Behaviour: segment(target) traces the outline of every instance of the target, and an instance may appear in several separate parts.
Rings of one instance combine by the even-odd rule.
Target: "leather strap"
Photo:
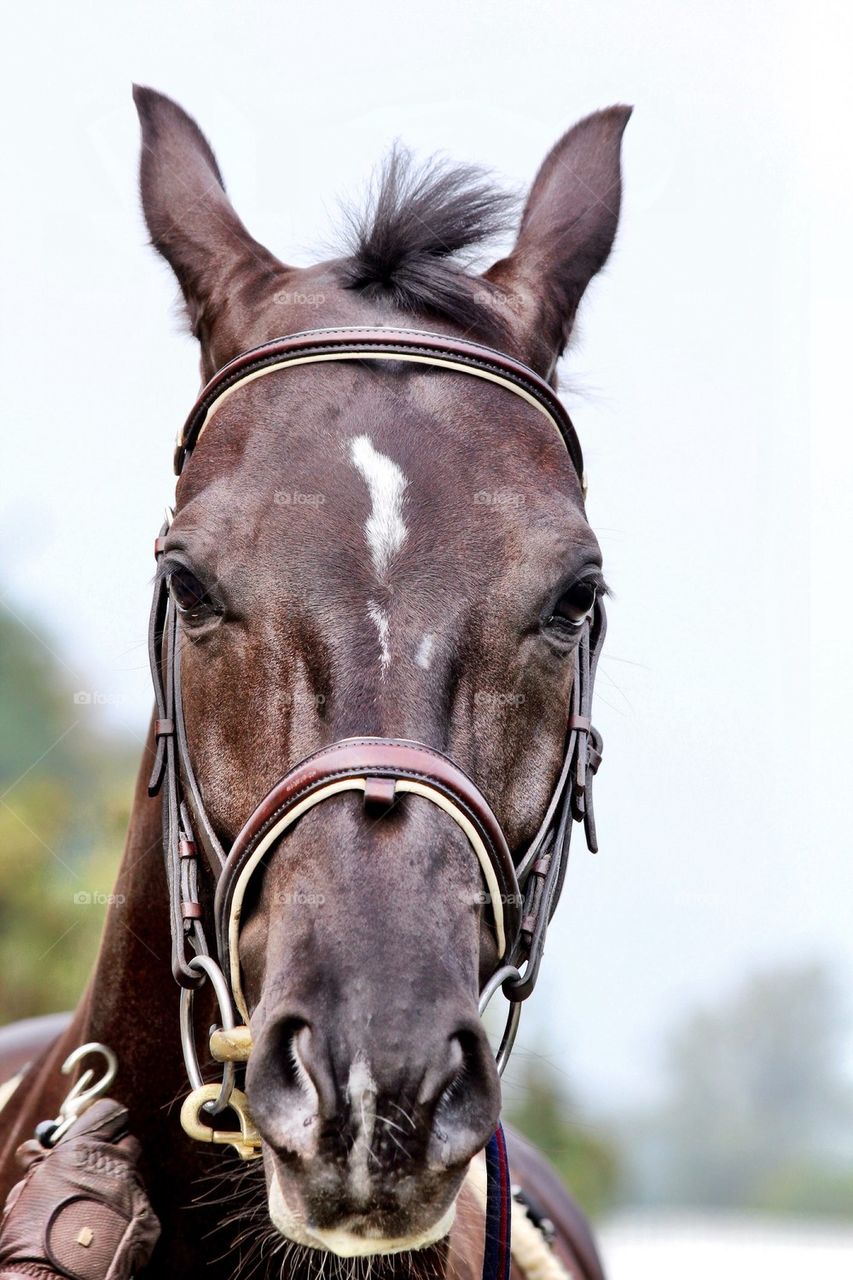
[[[203,388],[178,436],[174,461],[176,475],[180,475],[188,457],[220,404],[237,388],[254,379],[290,365],[363,359],[389,359],[460,371],[493,382],[520,396],[552,421],[565,444],[582,484],[584,475],[582,450],[569,414],[550,384],[522,362],[487,346],[461,338],[422,331],[387,327],[355,327],[311,330],[278,338],[238,355],[222,367]]]
[[[485,1149],[486,1172],[485,1239],[482,1273],[482,1280],[510,1280],[512,1257],[512,1189],[506,1143],[503,1127],[500,1122]]]
[[[248,1016],[242,990],[237,946],[242,902],[249,880],[260,863],[294,821],[321,801],[354,789],[369,795],[369,784],[379,780],[393,784],[398,795],[416,794],[440,806],[462,829],[480,862],[495,927],[500,960],[504,958],[518,936],[521,898],[511,855],[501,828],[486,799],[467,774],[442,753],[419,742],[365,737],[341,740],[305,758],[275,786],[256,809],[235,840],[218,884],[216,897],[217,945],[224,972],[229,978],[236,1005],[244,1017]]]
[[[198,898],[196,844],[189,814],[184,798],[184,788],[188,776],[194,780],[191,769],[187,772],[179,746],[182,742],[183,714],[180,698],[180,664],[177,660],[177,612],[169,597],[168,581],[161,575],[157,581],[149,622],[149,660],[155,692],[154,761],[148,785],[150,796],[162,791],[162,843],[170,903],[173,975],[181,987],[198,987],[204,975],[190,968],[190,960],[197,954],[209,954]],[[157,561],[163,553],[168,523],[164,525],[154,547]]]

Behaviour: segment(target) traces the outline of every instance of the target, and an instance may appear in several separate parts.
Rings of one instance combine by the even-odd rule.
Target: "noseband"
[[[246,1159],[260,1154],[260,1139],[251,1121],[243,1092],[236,1087],[237,1063],[246,1061],[252,1048],[248,1026],[237,1024],[235,1009],[247,1025],[249,1013],[242,987],[238,945],[242,906],[252,877],[285,834],[307,812],[334,796],[355,791],[373,821],[413,794],[434,804],[461,829],[479,863],[497,947],[498,965],[481,992],[480,1012],[500,986],[511,1005],[497,1059],[502,1071],[513,1045],[522,1003],[536,985],[547,929],[563,886],[573,822],[583,821],[588,847],[597,852],[592,803],[592,777],[600,763],[602,743],[590,720],[593,679],[605,631],[605,614],[600,600],[582,629],[576,652],[563,764],[540,826],[526,849],[511,851],[490,803],[474,781],[443,753],[421,742],[360,736],[332,743],[297,763],[258,805],[226,853],[205,808],[188,749],[178,654],[179,619],[166,576],[158,577],[149,625],[149,656],[156,697],[155,756],[148,793],[162,796],[163,845],[170,898],[173,973],[180,987],[182,1044],[192,1091],[182,1107],[181,1120],[189,1135],[206,1142],[229,1143]],[[246,383],[294,366],[335,361],[393,360],[464,373],[493,383],[518,396],[549,419],[565,444],[583,486],[582,448],[568,414],[551,386],[525,365],[504,354],[464,339],[411,330],[378,327],[314,330],[282,337],[241,354],[220,369],[200,394],[177,440],[174,465],[178,476],[223,400]],[[193,1038],[192,993],[208,979],[215,989],[222,1025],[211,1033],[210,1054],[225,1066],[221,1083],[204,1084]],[[217,880],[211,952],[198,893],[199,843]],[[237,1113],[241,1129],[220,1131],[202,1122],[202,1113],[214,1118],[228,1107]],[[157,559],[164,555],[168,518],[154,544]]]

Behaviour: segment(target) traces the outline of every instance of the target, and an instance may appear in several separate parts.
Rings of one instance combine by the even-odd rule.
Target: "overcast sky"
[[[153,535],[172,492],[171,441],[197,390],[197,354],[176,319],[174,282],[147,244],[136,196],[137,126],[129,91],[134,78],[175,96],[199,121],[215,147],[234,203],[253,234],[284,259],[305,265],[327,248],[338,198],[356,194],[392,139],[489,166],[521,188],[558,135],[585,113],[618,100],[637,106],[625,138],[625,204],[616,252],[584,303],[576,343],[564,363],[568,402],[588,456],[591,513],[615,593],[595,712],[607,746],[597,794],[601,855],[575,853],[526,1039],[535,1043],[537,1022],[551,1025],[554,1054],[593,1102],[636,1101],[656,1089],[664,1034],[683,1009],[732,989],[741,974],[796,958],[826,957],[853,994],[853,860],[850,833],[849,549],[850,437],[850,30],[844,4],[587,0],[583,3],[434,2],[424,11],[395,3],[148,3],[19,6],[6,18],[3,60],[2,342],[3,491],[0,582],[13,606],[34,612],[42,640],[62,652],[75,687],[96,692],[108,705],[80,709],[144,731],[150,703],[144,643]]]

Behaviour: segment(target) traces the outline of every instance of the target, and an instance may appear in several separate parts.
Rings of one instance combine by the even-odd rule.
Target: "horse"
[[[418,168],[399,147],[390,154],[363,212],[350,214],[340,255],[309,267],[288,266],[252,237],[230,202],[212,148],[192,117],[160,92],[134,87],[142,134],[140,197],[151,242],[175,272],[207,385],[178,441],[176,500],[155,542],[155,599],[149,636],[157,705],[137,782],[125,848],[94,971],[75,1013],[8,1029],[0,1035],[0,1080],[27,1064],[2,1113],[0,1198],[17,1179],[14,1149],[60,1107],[68,1082],[59,1069],[70,1052],[88,1041],[112,1046],[119,1062],[113,1090],[142,1146],[142,1175],[163,1232],[147,1274],[161,1277],[342,1273],[438,1280],[476,1276],[484,1258],[484,1209],[470,1175],[500,1121],[500,1071],[479,1017],[484,995],[503,987],[516,1015],[532,985],[562,879],[573,820],[582,818],[595,848],[588,788],[602,746],[588,723],[591,681],[603,633],[602,553],[587,518],[580,446],[553,388],[584,291],[610,255],[620,215],[622,135],[631,109],[616,105],[581,119],[551,149],[528,192],[511,250],[481,273],[470,258],[510,223],[514,207],[479,169],[436,161]],[[552,1226],[555,1273],[593,1280],[603,1275],[590,1227],[547,1163],[519,1135],[508,1134],[513,1182]],[[198,1027],[213,1027],[222,1081],[205,1085],[195,1042]],[[238,1122],[212,1138],[222,1107]]]

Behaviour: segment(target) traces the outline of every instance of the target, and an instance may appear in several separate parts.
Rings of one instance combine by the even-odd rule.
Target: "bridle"
[[[237,940],[245,893],[258,867],[300,817],[334,795],[360,792],[365,809],[378,819],[408,794],[422,797],[443,811],[463,833],[480,865],[498,949],[498,965],[480,993],[480,1012],[500,987],[511,1006],[496,1060],[501,1071],[513,1047],[522,1005],[537,981],[548,926],[562,890],[574,821],[583,821],[588,848],[597,852],[591,782],[601,760],[602,740],[590,723],[593,682],[607,623],[600,599],[582,627],[576,652],[563,764],[539,829],[525,849],[514,856],[488,800],[473,780],[443,753],[421,742],[361,736],[332,743],[295,764],[262,800],[226,852],[214,830],[190,759],[182,698],[178,640],[181,625],[166,575],[158,575],[149,623],[149,657],[156,698],[155,753],[148,794],[162,796],[163,846],[170,901],[173,975],[181,988],[182,1047],[192,1089],[181,1110],[184,1129],[200,1141],[231,1144],[245,1159],[260,1155],[260,1138],[251,1121],[245,1095],[236,1085],[237,1066],[252,1052]],[[464,339],[406,329],[368,327],[312,330],[279,338],[244,352],[222,367],[202,390],[177,440],[174,469],[179,476],[214,414],[229,395],[250,381],[296,366],[325,362],[391,360],[461,372],[493,383],[518,396],[549,419],[562,438],[583,486],[583,456],[572,422],[552,387],[529,367],[507,355]],[[192,1013],[193,992],[209,979],[215,991],[222,1024],[211,1033],[210,1052],[224,1066],[221,1082],[205,1084],[196,1053]],[[199,844],[217,881],[210,944],[198,891]],[[231,1107],[239,1118],[240,1130],[219,1130],[203,1122]],[[164,554],[169,515],[154,544],[157,560]]]

